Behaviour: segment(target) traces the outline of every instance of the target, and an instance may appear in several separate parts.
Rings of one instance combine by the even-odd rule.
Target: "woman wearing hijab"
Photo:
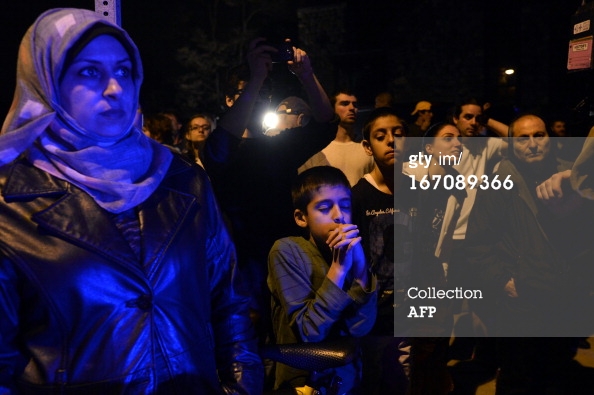
[[[0,393],[127,394],[183,393],[210,394],[260,394],[263,376],[260,358],[254,353],[255,344],[247,308],[248,299],[237,291],[234,248],[220,218],[205,172],[181,159],[133,127],[143,72],[138,50],[125,31],[87,10],[54,9],[43,13],[25,34],[19,51],[15,99],[2,128],[0,146]]]

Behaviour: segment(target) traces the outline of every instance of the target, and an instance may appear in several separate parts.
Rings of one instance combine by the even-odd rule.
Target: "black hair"
[[[431,144],[434,140],[435,136],[446,126],[450,126],[457,127],[454,123],[449,120],[433,124],[427,129],[423,136],[422,143],[423,151],[426,144]]]
[[[369,141],[371,129],[375,121],[379,118],[390,116],[393,116],[399,119],[403,126],[404,134],[406,137],[409,133],[407,124],[403,117],[402,117],[391,107],[380,107],[371,111],[366,120],[363,127],[363,139]]]
[[[483,103],[478,99],[474,97],[468,97],[459,101],[456,105],[452,113],[453,118],[459,118],[459,117],[462,112],[462,107],[468,105],[474,105],[479,106],[482,111],[483,105]]]
[[[315,193],[323,186],[343,186],[350,192],[351,188],[348,180],[344,173],[339,169],[331,166],[317,166],[304,171],[297,176],[293,182],[291,190],[292,196],[293,207],[304,212],[307,210],[307,206],[311,201]]]
[[[331,105],[332,105],[333,109],[337,101],[337,97],[339,94],[343,94],[356,97],[355,93],[350,88],[346,87],[339,87],[339,88],[335,90],[331,96],[329,97]]]
[[[433,138],[446,126],[454,126],[455,128],[455,124],[454,124],[448,120],[449,121],[445,121],[432,124],[426,131],[422,137],[428,139]]]

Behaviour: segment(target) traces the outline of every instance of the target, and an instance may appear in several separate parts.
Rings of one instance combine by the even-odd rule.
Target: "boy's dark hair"
[[[307,210],[307,206],[311,201],[315,193],[323,186],[344,186],[350,192],[351,187],[347,178],[343,172],[337,168],[329,166],[317,166],[306,170],[299,174],[295,179],[291,187],[293,207],[304,212]]]
[[[381,107],[373,110],[368,116],[364,124],[363,129],[363,139],[369,141],[371,129],[375,121],[379,118],[390,116],[395,116],[402,123],[404,130],[404,135],[407,136],[409,132],[408,131],[408,126],[404,118],[399,115],[392,107]]]

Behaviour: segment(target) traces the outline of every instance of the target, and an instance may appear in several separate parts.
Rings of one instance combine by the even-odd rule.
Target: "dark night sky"
[[[552,52],[546,60],[548,73],[544,78],[552,91],[550,102],[570,106],[577,102],[582,94],[576,86],[580,86],[575,77],[568,77],[564,67],[567,55],[567,46],[570,17],[577,9],[582,0],[550,0],[546,2],[527,0],[487,0],[482,2],[459,0],[392,0],[388,2],[344,1],[352,9],[345,37],[360,48],[378,43],[379,48],[384,37],[391,41],[396,30],[405,36],[408,28],[405,24],[409,18],[404,13],[415,11],[417,16],[424,6],[435,9],[447,7],[452,24],[467,24],[466,15],[471,7],[485,7],[484,20],[486,35],[484,43],[487,60],[494,65],[498,62],[528,63],[522,58],[527,51],[517,40],[518,35],[529,38],[531,29],[542,34],[544,25],[547,29],[542,40],[549,42],[548,51]],[[165,70],[162,66],[174,62],[175,46],[163,41],[163,29],[175,29],[167,12],[168,7],[184,6],[189,7],[191,0],[169,0],[165,2],[155,2],[143,0],[121,0],[123,20],[123,26],[137,43],[144,61],[146,73],[145,90],[156,89],[153,80],[158,78],[157,70]],[[0,71],[3,77],[2,90],[0,94],[0,113],[5,114],[11,102],[13,93],[16,56],[20,39],[28,27],[41,12],[49,8],[60,7],[94,8],[94,0],[19,0],[6,2],[0,15],[0,31],[3,37],[0,43]],[[428,37],[439,36],[441,32],[432,30],[445,22],[437,20],[443,15],[428,14],[426,22],[421,28],[425,29]],[[538,8],[543,15],[530,16],[530,4]],[[300,6],[319,5],[322,1],[301,1]],[[419,33],[418,17],[416,25],[410,28],[414,35]],[[377,70],[370,70],[369,82],[376,77]],[[542,11],[544,2],[551,12]],[[538,72],[539,66],[532,66],[534,74]],[[331,4],[342,3],[336,0],[325,2]],[[406,37],[410,41],[414,44],[414,38]],[[475,48],[468,48],[463,51],[473,51]],[[540,26],[533,29],[533,24]],[[457,43],[446,43],[453,46]],[[410,97],[410,101],[418,99]]]

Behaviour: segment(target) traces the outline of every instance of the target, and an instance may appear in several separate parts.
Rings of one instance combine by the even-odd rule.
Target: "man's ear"
[[[301,126],[305,126],[304,121],[304,114],[299,114],[297,120],[297,125],[301,127]]]
[[[298,119],[298,125],[302,127],[307,125],[309,122],[311,118],[309,115],[303,114],[299,114]]]
[[[373,156],[373,152],[372,152],[370,144],[368,140],[362,140],[361,143],[364,149],[365,153],[369,156]]]
[[[294,218],[297,225],[302,228],[306,228],[308,226],[306,214],[302,211],[298,209],[295,209],[294,214]]]

